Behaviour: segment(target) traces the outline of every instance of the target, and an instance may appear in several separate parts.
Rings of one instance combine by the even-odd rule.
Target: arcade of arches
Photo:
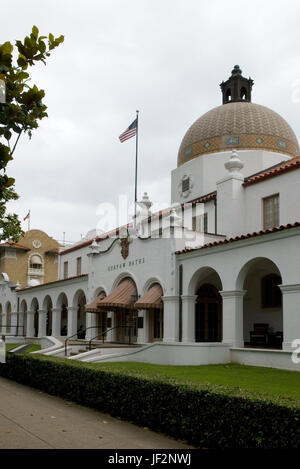
[[[49,294],[41,301],[34,297],[29,304],[23,299],[20,304],[17,323],[14,317],[18,315],[12,312],[12,307],[10,302],[0,306],[0,327],[2,333],[20,334],[35,337],[50,335],[57,337],[72,336],[85,339],[88,327],[93,330],[88,336],[115,342],[145,343],[164,340],[165,321],[163,303],[163,289],[157,281],[150,282],[142,295],[138,295],[137,287],[132,278],[127,277],[120,280],[108,295],[102,288],[96,292],[94,301],[88,305],[84,291],[78,289],[71,302],[63,291],[55,301]],[[209,267],[201,268],[196,272],[191,280],[193,294],[188,296],[182,295],[182,342],[230,343],[236,346],[266,346],[280,348],[283,341],[283,312],[281,288],[282,280],[280,270],[271,260],[264,258],[257,258],[250,261],[241,269],[236,282],[236,291],[230,292],[223,291],[221,278],[215,270]],[[234,332],[228,317],[235,317],[236,330]],[[89,320],[92,315],[95,320]]]

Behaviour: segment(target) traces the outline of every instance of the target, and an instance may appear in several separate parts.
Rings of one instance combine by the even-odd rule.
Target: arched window
[[[32,269],[41,270],[43,268],[43,264],[42,260],[40,256],[36,254],[35,254],[31,256],[30,261],[30,268]]]
[[[198,289],[195,307],[195,338],[196,342],[218,342],[222,341],[222,300],[218,291],[213,285],[205,284]]]
[[[226,102],[227,102],[231,101],[232,97],[231,93],[231,89],[228,89],[226,92]]]
[[[276,274],[270,274],[264,277],[263,276],[261,287],[262,285],[262,308],[271,308],[280,307],[282,304],[282,296],[281,291],[278,285],[281,284],[282,281],[280,276]]]
[[[246,100],[248,99],[247,95],[247,91],[245,87],[242,87],[240,92],[240,96],[242,100]]]

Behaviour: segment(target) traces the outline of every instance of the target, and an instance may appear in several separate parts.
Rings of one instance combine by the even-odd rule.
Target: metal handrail
[[[70,339],[76,336],[77,336],[78,332],[78,330],[76,333],[66,338],[65,343],[65,356],[67,356],[67,343],[69,340]],[[87,330],[92,329],[99,328],[96,326],[91,326],[87,328],[80,332],[85,332],[85,334]]]
[[[17,325],[13,325],[9,326],[5,325],[2,325],[0,328],[1,331],[3,328],[7,329],[16,328],[16,332],[15,335],[17,338],[18,334],[18,330],[19,328],[23,329],[23,337],[25,337],[25,326]]]
[[[120,326],[115,326],[109,329],[108,329],[104,332],[99,334],[91,339],[90,338],[89,345],[89,350],[91,350],[91,347],[92,341],[102,336],[103,342],[104,344],[104,336],[108,334],[107,333],[115,329],[122,328],[129,328],[129,339],[128,343],[130,346],[131,342],[131,328],[135,326],[129,325],[131,326],[126,325],[122,325]]]

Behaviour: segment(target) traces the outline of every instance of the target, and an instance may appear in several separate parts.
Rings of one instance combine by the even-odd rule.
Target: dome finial
[[[232,75],[237,75],[237,74],[241,75],[242,74],[242,70],[240,69],[239,65],[235,65],[232,71]]]

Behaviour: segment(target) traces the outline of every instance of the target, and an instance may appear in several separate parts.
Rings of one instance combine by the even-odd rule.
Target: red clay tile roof
[[[294,170],[300,168],[300,157],[296,157],[292,159],[284,162],[274,167],[268,169],[252,176],[245,178],[245,182],[243,184],[244,187],[260,182],[266,179],[278,176],[289,171]]]
[[[59,253],[59,249],[57,248],[55,249],[51,249],[45,252],[45,254],[57,254]]]
[[[38,285],[30,287],[24,287],[16,291],[18,291],[18,292],[22,291],[26,291],[40,287],[48,286],[49,285],[58,283],[63,282],[70,280],[86,277],[89,275],[87,274],[82,274],[82,275],[70,277],[65,279],[62,279]]]
[[[91,239],[76,245],[64,250],[59,253],[60,255],[64,255],[77,250],[88,246],[92,244],[94,240],[95,239]],[[121,227],[120,227],[95,238],[96,242],[99,242],[108,239],[111,235],[115,234],[117,235],[119,230],[124,227]],[[129,224],[124,226],[128,227],[131,225]]]
[[[1,247],[6,248],[11,248],[16,249],[25,250],[29,251],[30,249],[27,247],[25,247],[17,243],[13,243],[5,242],[0,244],[0,249]]]
[[[188,248],[176,252],[177,255],[183,254],[203,249],[212,247],[226,244],[242,240],[272,233],[300,226],[300,222],[295,222],[295,223],[284,225],[270,229],[260,231],[234,237],[235,238],[230,238],[219,241],[214,242],[205,244],[205,245],[193,248]]]

